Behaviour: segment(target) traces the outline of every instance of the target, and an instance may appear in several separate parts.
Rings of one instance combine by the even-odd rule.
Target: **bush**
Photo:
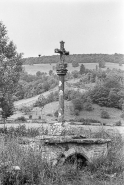
[[[14,121],[25,122],[27,121],[25,117],[23,116],[19,117]]]
[[[72,101],[73,107],[74,105],[74,110],[76,110],[81,111],[82,109],[82,104],[80,99],[76,98],[77,99],[73,99]]]
[[[124,113],[122,113],[120,117],[124,119]]]
[[[78,67],[79,65],[78,61],[74,61],[73,59],[72,63],[72,67]]]
[[[29,115],[29,119],[32,119],[32,115]]]
[[[47,104],[55,101],[58,101],[59,98],[57,90],[56,92],[51,92],[46,99],[44,96],[39,97],[35,104],[34,103],[34,107],[43,107]]]
[[[121,121],[117,121],[115,124],[115,126],[122,126],[122,125]]]
[[[110,118],[110,116],[106,110],[102,110],[101,113],[101,118],[108,119]]]
[[[49,112],[46,116],[52,117],[54,116],[50,113]]]
[[[32,108],[32,107],[23,106],[23,108],[22,106],[19,110],[23,113],[27,115],[31,112]]]
[[[92,111],[93,109],[92,103],[86,102],[85,104],[84,102],[83,109],[87,111]]]
[[[64,99],[69,101],[77,98],[77,97],[80,98],[82,94],[78,91],[72,90],[70,90],[66,89],[64,95]]]
[[[115,78],[114,74],[112,77],[109,77],[109,74],[102,83],[103,84],[97,84],[90,92],[90,98],[92,99],[93,103],[95,103],[101,106],[112,107],[114,107],[120,109],[122,108],[123,96],[123,94],[121,92],[123,91],[121,85],[119,81],[119,77],[117,74]]]
[[[55,117],[58,117],[58,110],[56,110],[54,114]]]
[[[109,106],[109,102],[108,98],[109,94],[109,89],[106,88],[101,86],[96,86],[90,93],[90,97],[93,102],[94,103],[95,103],[101,106],[107,106],[108,107]]]
[[[41,116],[39,116],[38,119],[41,120]]]
[[[78,116],[80,112],[79,110],[75,109],[74,111],[74,115]]]

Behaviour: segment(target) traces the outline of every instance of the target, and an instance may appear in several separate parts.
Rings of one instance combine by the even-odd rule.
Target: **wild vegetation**
[[[24,70],[21,74],[20,79],[18,85],[18,86],[14,95],[15,100],[23,99],[25,98],[29,98],[42,93],[51,89],[57,86],[58,82],[58,78],[57,75],[53,74],[47,75],[46,73],[42,73],[39,71],[35,74],[37,75],[31,75],[27,73]]]
[[[10,161],[6,167],[1,165],[0,168],[1,182],[3,185],[8,184],[8,185],[12,184],[27,185],[35,184],[39,185],[44,184],[50,185],[49,184],[57,185],[62,184],[60,185],[71,184],[77,185],[76,184],[82,185],[82,184],[86,185],[88,184],[92,185],[93,184],[98,185],[96,184],[104,185],[105,183],[109,185],[116,184],[114,185],[119,185],[124,183],[124,178],[123,174],[124,166],[124,162],[122,152],[123,142],[121,137],[119,133],[112,134],[103,130],[99,130],[98,132],[94,133],[90,133],[90,137],[95,138],[111,138],[111,145],[109,148],[108,154],[106,158],[100,158],[99,160],[95,161],[87,166],[80,169],[77,168],[73,165],[53,166],[46,161],[42,159],[42,154],[41,156],[42,151],[38,152],[36,149],[32,150],[31,146],[27,151],[20,146],[20,141],[22,144],[21,137],[28,133],[27,137],[36,135],[37,132],[34,130],[30,131],[21,126],[21,127],[17,129],[13,128],[9,129],[5,134],[3,142],[4,146],[4,150],[1,150],[0,153],[1,162],[5,165],[5,161]],[[19,166],[20,170],[13,171],[12,165]],[[20,132],[23,135],[19,135]]]

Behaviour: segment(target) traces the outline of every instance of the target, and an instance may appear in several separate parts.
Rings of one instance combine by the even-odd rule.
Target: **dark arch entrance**
[[[80,153],[77,153],[73,154],[69,156],[65,159],[64,164],[76,165],[74,166],[79,169],[80,169],[87,166],[87,164],[88,160],[81,154]]]

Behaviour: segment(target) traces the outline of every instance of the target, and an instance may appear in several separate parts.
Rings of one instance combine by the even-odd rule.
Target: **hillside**
[[[66,57],[66,62],[68,63],[72,63],[72,61],[76,61],[80,63],[97,63],[101,61],[102,60],[106,61],[104,62],[120,63],[120,64],[124,63],[124,55],[122,54],[118,54],[117,53],[113,54],[109,55],[111,54],[72,54]],[[24,65],[28,64],[32,65],[33,64],[42,64],[53,63],[57,63],[59,60],[59,55],[54,55],[50,56],[46,56],[36,57],[23,58],[22,60]]]
[[[34,104],[38,99],[40,95],[44,95],[42,96],[47,97],[50,93],[58,91],[58,86],[50,90],[36,96],[30,98],[24,99],[17,101],[14,102],[15,109],[16,108],[24,106],[29,106]],[[67,84],[68,83],[71,83],[72,84],[77,82],[81,80],[80,79],[76,79],[74,80],[73,78],[72,80],[68,80]],[[70,89],[71,89],[71,86],[70,88],[65,84],[65,89],[69,88]],[[73,90],[77,90],[75,91],[80,90],[78,88],[74,88],[73,86]],[[80,89],[81,93],[82,91],[86,91],[84,89]]]
[[[71,106],[71,102],[67,101],[65,101],[65,120],[69,121],[70,120],[75,119],[73,120],[77,119],[76,120],[84,118],[85,119],[91,119],[101,121],[99,122],[104,123],[108,125],[114,125],[117,121],[121,120],[122,124],[124,124],[124,120],[120,118],[121,112],[121,110],[115,108],[101,107],[99,105],[93,104],[93,106],[94,110],[92,111],[84,111],[84,110],[80,112],[79,116],[72,115],[69,108]],[[54,115],[54,113],[57,109],[58,111],[58,106],[59,102],[54,102],[50,103],[46,105],[45,106],[43,110],[43,113],[44,117],[47,121],[51,121],[55,120],[55,117],[49,117],[49,113],[50,114]],[[109,119],[105,119],[101,118],[100,114],[102,109],[104,109],[109,113],[110,117]]]

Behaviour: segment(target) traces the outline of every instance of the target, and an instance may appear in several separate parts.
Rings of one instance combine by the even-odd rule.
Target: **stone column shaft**
[[[59,103],[58,118],[58,122],[64,122],[64,75],[59,75]]]

